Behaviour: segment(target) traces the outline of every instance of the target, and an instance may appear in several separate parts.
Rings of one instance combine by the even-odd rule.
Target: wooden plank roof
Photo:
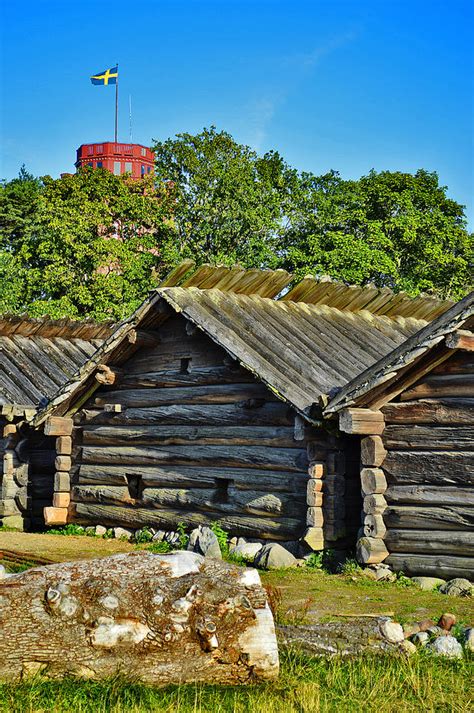
[[[424,295],[412,297],[404,292],[396,292],[384,287],[348,285],[333,280],[328,276],[309,276],[299,279],[284,270],[264,270],[256,269],[246,270],[237,266],[233,267],[202,265],[196,269],[193,260],[185,260],[163,280],[160,287],[197,287],[201,289],[218,289],[222,291],[246,295],[254,295],[287,301],[333,307],[343,311],[357,312],[363,309],[377,315],[408,317],[429,321],[435,318],[453,306],[454,302]]]
[[[341,386],[424,326],[424,321],[399,317],[394,319],[372,314],[365,309],[355,313],[341,310],[322,304],[317,305],[223,292],[217,289],[207,289],[175,287],[162,289],[158,292],[172,307],[198,326],[244,366],[254,373],[278,395],[306,415],[322,393],[336,386]]]
[[[45,319],[35,319],[13,316],[1,316],[0,321],[0,412],[7,413],[19,412],[28,411],[33,407],[44,405],[48,400],[90,357],[112,331],[111,323],[97,324],[90,321],[78,323],[68,319],[55,320]]]
[[[357,375],[338,391],[329,401],[324,411],[325,416],[330,416],[349,406],[357,406],[362,407],[369,404],[371,395],[382,386],[386,387],[395,383],[399,374],[416,363],[445,339],[447,335],[461,328],[470,330],[474,329],[474,291],[396,348],[391,351],[361,373]]]
[[[426,322],[411,318],[374,315],[365,309],[355,312],[341,310],[322,304],[315,305],[208,288],[188,287],[162,287],[151,293],[134,315],[124,321],[104,344],[78,372],[52,399],[48,407],[40,412],[33,423],[38,424],[51,413],[65,414],[81,395],[85,394],[99,364],[123,362],[123,347],[130,332],[137,327],[148,329],[155,328],[172,313],[181,313],[272,389],[277,395],[311,420],[313,403],[330,388],[344,384],[357,374],[424,326]]]

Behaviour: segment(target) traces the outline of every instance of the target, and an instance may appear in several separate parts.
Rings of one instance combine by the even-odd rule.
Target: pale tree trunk
[[[278,675],[278,653],[273,619],[257,572],[189,552],[183,551],[159,556],[148,552],[133,552],[94,560],[71,562],[35,568],[20,574],[5,576],[0,582],[0,679],[11,680],[37,673],[51,677],[69,675],[99,679],[119,673],[127,678],[155,684],[179,683],[193,681],[236,684],[262,679],[272,679]]]

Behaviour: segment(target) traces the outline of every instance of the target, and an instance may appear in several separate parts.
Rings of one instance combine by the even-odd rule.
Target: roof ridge
[[[333,307],[345,312],[358,312],[365,310],[373,314],[391,318],[400,317],[429,321],[441,315],[456,303],[451,300],[443,300],[434,296],[422,295],[413,297],[402,291],[396,292],[387,287],[379,288],[373,285],[349,285],[334,280],[326,275],[315,276],[309,275],[300,279],[282,269],[275,270],[254,268],[245,270],[239,266],[232,266],[204,264],[196,268],[193,260],[186,260],[181,263],[168,274],[156,289],[176,287],[206,289],[216,289],[237,294],[252,295],[278,300]]]

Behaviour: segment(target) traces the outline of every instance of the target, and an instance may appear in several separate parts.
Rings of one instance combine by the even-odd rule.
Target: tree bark
[[[20,574],[9,576],[0,581],[0,679],[13,680],[39,673],[53,678],[67,675],[97,679],[118,675],[156,685],[196,681],[233,684],[275,678],[278,674],[278,653],[273,619],[257,572],[214,560],[189,552],[155,555],[145,552],[134,552],[100,559],[38,567]]]

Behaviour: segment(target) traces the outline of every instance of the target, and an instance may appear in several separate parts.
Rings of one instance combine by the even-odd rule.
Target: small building
[[[472,578],[474,574],[474,336],[474,292],[465,298],[341,389],[328,403],[323,414],[326,418],[338,418],[340,431],[361,436],[361,489],[363,497],[363,530],[357,544],[359,560],[364,563],[387,562],[396,570],[411,574]]]
[[[33,418],[39,408],[44,407],[57,390],[85,363],[111,332],[111,324],[98,325],[91,322],[74,322],[67,320],[32,319],[7,316],[0,318],[0,520],[5,524],[18,525],[25,517],[31,525],[33,520],[37,523],[43,523],[43,507],[52,497],[54,469],[54,460],[41,432],[31,433],[26,441],[16,426]],[[9,447],[13,438],[14,448]],[[35,480],[31,477],[34,471],[36,475]]]
[[[215,520],[232,535],[283,542],[304,542],[309,549],[357,547],[358,560],[366,564],[385,561],[404,572],[473,577],[474,384],[472,346],[474,293],[458,303],[394,293],[387,289],[348,286],[323,279],[296,280],[286,272],[203,266],[195,270],[190,260],[175,269],[130,318],[118,325],[55,393],[48,391],[48,403],[18,417],[9,431],[4,461],[10,463],[6,484],[26,478],[31,494],[24,513],[36,527],[40,507],[47,525],[82,524],[173,530],[181,523],[189,528]],[[18,380],[27,372],[28,363],[17,361]]]
[[[233,534],[288,541],[304,537],[316,549],[356,540],[362,504],[359,481],[359,439],[345,435],[323,421],[319,399],[324,393],[343,385],[427,324],[426,318],[447,308],[437,300],[400,298],[389,291],[358,288],[308,278],[287,289],[293,278],[285,272],[202,267],[183,278],[179,271],[149,297],[131,318],[120,325],[94,356],[33,421],[34,428],[44,427],[45,436],[57,435],[60,449],[71,448],[71,453],[58,451],[54,505],[46,512],[47,522],[119,525],[138,528],[144,525],[170,529],[182,521],[191,526],[215,519]]]
[[[138,144],[129,143],[103,142],[99,143],[82,144],[77,150],[77,156],[75,165],[77,170],[85,167],[96,168],[102,168],[116,175],[130,174],[133,179],[139,179],[151,174],[154,169],[154,154],[148,147]]]

